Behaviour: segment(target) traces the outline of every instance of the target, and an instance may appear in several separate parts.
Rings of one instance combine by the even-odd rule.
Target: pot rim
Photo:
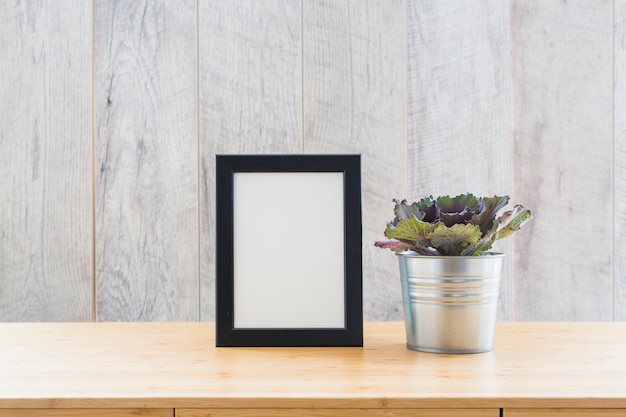
[[[483,252],[477,255],[456,256],[452,255],[422,255],[414,251],[405,251],[403,252],[396,252],[395,255],[400,257],[409,258],[434,259],[468,259],[495,258],[500,258],[505,257],[505,253],[492,251]]]

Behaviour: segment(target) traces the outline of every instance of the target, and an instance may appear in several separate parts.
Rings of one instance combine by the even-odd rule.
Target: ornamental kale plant
[[[454,197],[442,196],[435,199],[431,196],[410,204],[405,200],[395,200],[394,219],[386,225],[385,236],[392,240],[375,242],[375,246],[390,249],[395,252],[413,251],[421,255],[440,256],[467,256],[478,255],[490,249],[496,240],[509,236],[518,230],[533,217],[531,212],[520,205],[516,205],[511,209],[498,216],[498,212],[508,204],[510,196],[476,197],[470,193]]]

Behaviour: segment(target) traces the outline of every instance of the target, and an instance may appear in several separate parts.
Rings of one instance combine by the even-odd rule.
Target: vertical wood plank
[[[409,190],[415,199],[425,195],[458,194],[470,191],[478,195],[506,194],[510,192],[509,157],[509,13],[508,2],[476,2],[471,0],[452,2],[423,2],[408,0],[409,71],[408,75],[409,107]]]
[[[362,194],[364,320],[398,320],[402,318],[401,299],[397,261],[391,252],[381,250],[373,246],[374,241],[384,239],[383,232],[386,224],[393,216],[393,198],[402,198],[406,193],[406,39],[405,35],[406,19],[404,0],[327,2],[318,0],[306,0],[304,4],[303,16],[304,92],[304,152],[309,153],[360,153],[362,157]]]
[[[302,136],[301,7],[299,2],[238,0],[234,1],[199,0],[200,112],[200,216],[201,320],[212,321],[215,317],[215,154],[222,153],[302,153]]]
[[[509,26],[509,2],[476,2],[471,0],[450,2],[426,2],[408,0],[408,161],[409,197],[414,200],[430,195],[454,195],[469,192],[479,195],[511,195],[513,202],[521,202],[517,195],[512,195],[510,175],[510,143]],[[510,244],[505,241],[497,244],[496,249],[507,253],[507,261],[501,285],[498,319],[511,319]]]
[[[619,321],[626,321],[626,0],[615,0],[614,9],[614,83],[613,87],[614,101],[614,171],[613,175],[614,181],[614,245],[613,249],[614,259],[614,306],[613,319]]]
[[[95,24],[97,148],[96,219],[97,319],[104,321],[198,320],[198,261],[197,84],[196,2],[192,0],[139,2],[124,0],[115,2],[96,1]]]
[[[64,2],[0,2],[0,148],[0,304],[0,321],[90,321],[92,309],[92,170],[91,71],[92,65],[91,42],[91,3],[78,0]]]
[[[612,3],[608,1],[588,2],[584,1],[550,2],[526,0],[512,2],[513,94],[513,178],[516,195],[534,210],[535,218],[525,233],[519,233],[515,248],[515,320],[612,320],[612,209],[611,205],[612,127]]]

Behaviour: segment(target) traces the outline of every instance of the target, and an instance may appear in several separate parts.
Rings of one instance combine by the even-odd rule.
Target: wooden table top
[[[0,408],[173,407],[297,407],[374,408],[545,407],[626,408],[626,323],[533,323],[508,322],[497,324],[494,351],[479,354],[449,355],[416,352],[406,348],[403,323],[365,323],[364,348],[215,348],[214,323],[0,323]]]

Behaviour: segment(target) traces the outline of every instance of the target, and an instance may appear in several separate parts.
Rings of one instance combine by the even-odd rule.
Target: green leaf
[[[395,220],[394,218],[393,224],[397,224],[398,221],[410,219],[413,214],[418,220],[423,220],[424,214],[420,209],[416,203],[408,204],[406,200],[398,201],[400,200],[393,200],[396,204],[394,208]]]
[[[420,211],[424,213],[424,217],[419,220],[433,224],[437,222],[439,218],[439,210],[432,196],[427,197],[423,198],[418,202],[412,204],[415,205],[419,208]]]
[[[520,229],[527,222],[532,219],[532,212],[520,205],[516,205],[513,209],[502,214],[498,219],[498,229],[496,232],[496,240],[507,237]]]
[[[410,219],[401,220],[394,226],[390,224],[386,229],[385,233],[388,238],[397,239],[405,242],[409,242],[413,245],[426,244],[430,243],[427,238],[428,234],[431,233],[435,226],[429,223],[421,221],[414,216],[416,215],[411,215]]]
[[[490,249],[495,241],[509,236],[520,229],[524,224],[532,219],[532,214],[529,210],[520,205],[516,205],[512,210],[507,211],[501,215],[498,219],[494,221],[494,225],[491,231],[484,236],[474,245],[467,248],[463,253],[467,255],[477,255],[480,253]]]
[[[479,200],[471,193],[456,195],[454,198],[447,196],[442,196],[436,199],[436,204],[439,210],[440,221],[442,221],[446,226],[450,227],[455,224],[467,223],[475,213],[479,211]]]
[[[471,224],[456,224],[450,227],[445,226],[443,223],[438,223],[433,231],[428,237],[434,247],[443,255],[459,255],[468,247],[478,242],[482,234],[478,226]]]
[[[461,255],[466,256],[473,256],[489,250],[493,245],[496,239],[495,236],[495,232],[487,235],[481,238],[476,244],[468,246],[467,248],[462,251]]]
[[[394,207],[394,211],[395,217],[391,223],[395,226],[400,220],[409,220],[413,214],[418,220],[432,223],[438,218],[438,210],[432,197],[423,198],[418,202],[413,202],[409,205],[406,200],[402,200],[402,201],[394,199],[395,206]]]
[[[496,196],[492,197],[485,197],[481,198],[482,210],[473,216],[469,222],[479,226],[483,234],[486,234],[494,228],[497,212],[508,204],[509,200],[509,196]]]

